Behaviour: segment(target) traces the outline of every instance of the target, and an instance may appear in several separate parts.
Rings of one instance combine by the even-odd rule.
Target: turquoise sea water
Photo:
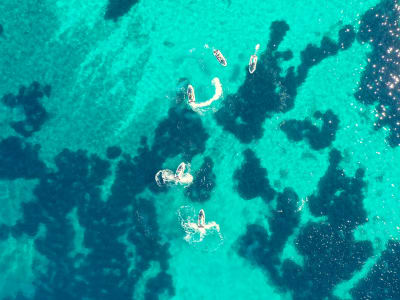
[[[400,8],[395,0],[341,1],[154,1],[150,0],[56,1],[5,1],[0,5],[0,299],[356,299],[400,299],[400,203],[400,173],[397,163],[400,158],[399,70],[400,56],[399,26]],[[190,163],[194,182],[189,188],[179,185],[157,187],[154,178],[156,172],[163,169],[175,170],[181,162]],[[216,77],[221,81],[223,96],[201,112],[194,112],[187,103],[186,89],[190,83],[195,89],[197,102],[212,98],[215,90],[211,80]],[[195,223],[200,209],[204,209],[207,222],[216,221],[221,231],[210,229],[201,241],[197,232],[185,240],[184,224],[189,217]],[[248,71],[248,61],[259,43],[257,70],[252,75]],[[213,55],[212,48],[220,49],[229,64],[221,66]]]

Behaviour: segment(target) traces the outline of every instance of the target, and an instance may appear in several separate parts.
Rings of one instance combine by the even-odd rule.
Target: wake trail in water
[[[211,82],[214,86],[215,88],[215,92],[212,98],[211,98],[206,101],[200,103],[196,103],[195,95],[194,91],[194,87],[191,85],[188,86],[187,94],[188,96],[188,103],[192,110],[197,111],[195,112],[201,111],[198,109],[210,106],[214,101],[218,100],[222,96],[223,92],[222,85],[219,79],[220,78],[215,77]]]
[[[208,252],[216,251],[223,243],[223,237],[220,231],[220,226],[215,221],[207,222],[205,218],[205,213],[203,209],[200,210],[197,216],[195,211],[193,207],[189,206],[181,206],[177,212],[180,223],[182,227],[186,234],[184,237],[184,240],[194,247],[198,248],[203,251]]]
[[[189,186],[193,181],[193,177],[190,173],[190,164],[185,164],[187,163],[182,162],[178,167],[175,173],[172,171],[168,169],[164,169],[157,172],[155,176],[155,180],[158,186],[171,185],[177,185],[178,183],[182,185],[185,185],[185,187]]]

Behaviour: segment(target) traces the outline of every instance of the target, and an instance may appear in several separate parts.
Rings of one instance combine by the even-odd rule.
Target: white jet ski
[[[258,58],[257,55],[253,55],[250,57],[249,66],[249,73],[252,74],[253,74],[256,69],[257,62]]]
[[[197,224],[199,228],[204,228],[206,224],[205,223],[205,213],[203,209],[202,208],[199,212],[198,219],[198,224]]]
[[[214,55],[222,66],[227,66],[227,62],[225,58],[222,54],[220,50],[215,49],[214,51],[213,49],[213,53]]]
[[[191,103],[195,103],[195,96],[194,87],[190,84],[189,84],[187,89],[187,93],[189,105]]]
[[[256,69],[257,63],[258,58],[256,54],[258,50],[260,45],[258,43],[255,48],[255,53],[250,57],[249,64],[249,73],[252,74],[254,73]]]
[[[176,178],[181,179],[184,174],[186,167],[186,165],[183,161],[178,167],[176,171],[175,176]]]

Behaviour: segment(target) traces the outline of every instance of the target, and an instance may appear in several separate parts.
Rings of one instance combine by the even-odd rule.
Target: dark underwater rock
[[[400,58],[397,51],[400,47],[400,34],[398,24],[400,13],[397,2],[392,0],[383,0],[374,7],[368,10],[361,18],[359,30],[357,34],[357,40],[362,43],[370,43],[372,50],[368,57],[368,63],[362,75],[359,86],[354,95],[357,100],[365,104],[376,105],[376,122],[373,124],[376,130],[386,126],[390,128],[389,134],[387,139],[391,147],[395,147],[400,145],[400,112],[398,109],[398,102],[400,98],[400,94],[398,72],[398,67],[400,63]]]
[[[39,178],[46,172],[46,166],[39,158],[39,151],[40,147],[37,145],[33,145],[24,141],[18,137],[12,136],[0,141],[0,179],[4,179],[13,180],[19,178],[31,179],[35,178]]]
[[[400,299],[400,281],[399,277],[400,271],[400,241],[389,240],[385,249],[378,260],[370,270],[366,276],[361,279],[355,287],[351,290],[351,294],[355,300],[370,299],[378,300],[395,299]]]
[[[311,121],[306,119],[302,121],[296,120],[288,120],[281,123],[280,127],[282,131],[284,131],[290,141],[291,140],[297,142],[306,139],[310,145],[314,150],[318,150],[323,149],[330,146],[333,141],[334,141],[336,132],[338,130],[339,120],[337,116],[330,110],[327,110],[324,114],[318,111],[313,116],[318,119],[322,119],[323,123],[322,127],[318,128],[317,126],[313,125]]]
[[[115,159],[119,157],[121,155],[122,151],[120,147],[116,146],[112,146],[107,148],[106,153],[108,159]]]
[[[37,82],[33,82],[29,87],[22,86],[19,90],[18,95],[8,94],[4,95],[2,99],[3,104],[11,108],[14,108],[18,106],[21,106],[25,114],[25,120],[21,121],[15,121],[11,122],[11,127],[18,133],[25,137],[30,137],[34,133],[40,130],[43,123],[47,120],[48,116],[47,112],[39,100],[45,96],[49,97],[52,88],[48,85],[42,86]]]
[[[133,6],[139,2],[139,0],[108,0],[108,3],[104,17],[105,20],[110,20],[116,21],[121,17],[128,13]]]
[[[269,181],[267,177],[267,170],[261,167],[260,159],[257,158],[252,150],[248,149],[243,152],[244,157],[244,161],[240,169],[237,169],[234,174],[234,178],[237,182],[237,189],[240,196],[246,200],[249,200],[259,196],[265,201],[267,202],[273,199],[275,192],[270,185]]]
[[[339,32],[339,39],[337,43],[327,37],[323,37],[319,46],[310,44],[301,52],[301,62],[297,69],[290,67],[284,73],[281,67],[281,59],[289,60],[294,56],[291,50],[278,51],[279,46],[283,40],[289,28],[288,24],[284,21],[274,21],[271,25],[269,42],[266,46],[266,51],[260,55],[257,65],[257,70],[252,74],[246,73],[246,78],[237,93],[225,96],[223,107],[215,115],[218,124],[231,133],[243,143],[249,143],[263,137],[263,124],[266,118],[270,118],[277,113],[285,113],[293,108],[297,94],[297,89],[304,83],[311,68],[327,58],[349,48],[355,40],[355,35],[353,27],[349,25],[344,26]]]

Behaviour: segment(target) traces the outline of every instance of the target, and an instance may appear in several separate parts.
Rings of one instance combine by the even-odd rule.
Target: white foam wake
[[[172,171],[168,169],[164,169],[157,172],[155,176],[155,180],[158,186],[169,185],[175,185],[179,184],[189,186],[193,181],[193,177],[190,173],[190,164],[185,164],[187,163],[182,162],[178,167],[175,173]]]
[[[181,206],[177,213],[180,223],[185,232],[184,240],[190,244],[195,245],[201,245],[201,249],[205,251],[215,251],[221,245],[223,241],[223,237],[220,231],[220,226],[215,221],[207,222],[206,223],[204,211],[200,209],[200,213],[196,216],[196,213],[193,207],[189,206]],[[203,212],[203,216],[201,216],[201,212]]]
[[[196,111],[201,108],[203,108],[209,106],[215,101],[219,99],[222,95],[223,94],[222,85],[219,79],[220,78],[215,77],[211,82],[214,86],[215,88],[215,92],[213,96],[213,97],[206,101],[200,103],[196,103],[195,100],[191,101],[190,97],[188,102],[191,108],[195,111]],[[190,87],[193,91],[193,95],[194,94],[194,90],[193,86],[190,85]]]

